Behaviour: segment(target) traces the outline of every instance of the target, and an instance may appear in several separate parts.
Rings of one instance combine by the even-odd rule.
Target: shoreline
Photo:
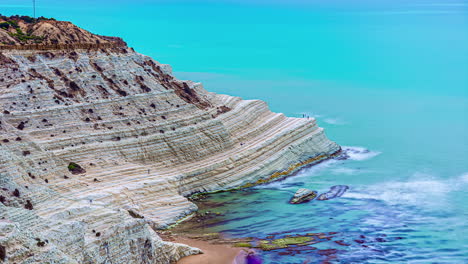
[[[175,264],[241,264],[245,263],[245,259],[246,253],[252,248],[235,247],[231,244],[219,243],[219,236],[223,235],[220,233],[216,233],[216,238],[211,238],[207,233],[206,239],[200,236],[190,237],[188,232],[184,231],[184,227],[180,230],[183,232],[171,233],[171,230],[176,229],[182,225],[186,224],[190,226],[190,222],[201,209],[197,203],[197,210],[181,218],[175,223],[171,225],[160,234],[159,234],[163,240],[183,244],[200,249],[203,253],[182,258]],[[234,189],[223,190],[201,193],[197,193],[187,197],[191,202],[195,202],[201,199],[206,195],[223,192],[235,191],[250,188],[259,185],[265,184],[276,181],[280,181],[293,176],[302,170],[316,165],[320,163],[337,157],[344,153],[340,146],[339,150],[325,157],[322,155],[310,158],[305,161],[296,163],[292,165],[286,170],[281,172],[277,172],[265,179],[260,179],[250,184],[246,184]],[[170,232],[165,234],[164,231]]]
[[[238,187],[230,189],[207,192],[195,193],[188,196],[187,195],[187,199],[192,202],[199,200],[199,197],[203,197],[205,195],[217,193],[235,191],[249,188],[277,181],[280,181],[293,176],[297,174],[300,170],[306,169],[319,164],[325,161],[335,158],[344,153],[342,148],[327,156],[323,155],[316,156],[308,159],[304,161],[299,162],[292,165],[285,171],[277,172],[271,175],[265,179],[260,179],[252,183],[248,183]],[[194,217],[198,211],[198,209],[186,215],[177,220],[175,223],[169,225],[163,230],[170,230],[174,228],[183,223],[188,221]]]
[[[337,151],[327,156],[323,155],[316,156],[308,159],[304,161],[296,163],[290,166],[287,170],[275,173],[264,179],[259,179],[252,183],[248,183],[243,185],[236,188],[206,192],[195,193],[190,195],[186,197],[189,201],[194,202],[198,200],[205,195],[218,193],[225,192],[235,191],[249,188],[277,181],[280,181],[293,176],[297,174],[300,170],[306,169],[319,164],[322,162],[335,158],[344,153],[341,147]],[[188,221],[195,216],[198,211],[198,209],[186,215],[177,220],[175,223],[169,225],[163,230],[170,230],[174,228],[183,223]]]
[[[247,249],[239,247],[234,247],[228,244],[216,243],[202,239],[190,238],[181,234],[159,234],[162,239],[170,242],[183,244],[200,249],[203,253],[200,254],[187,256],[182,258],[173,264],[244,264],[243,257]]]

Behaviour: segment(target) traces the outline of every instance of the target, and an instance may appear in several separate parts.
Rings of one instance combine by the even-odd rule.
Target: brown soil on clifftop
[[[3,46],[16,46],[40,44],[41,45],[57,45],[61,46],[66,45],[81,45],[126,46],[126,44],[121,38],[115,37],[100,36],[80,28],[70,22],[64,21],[57,21],[53,19],[47,19],[35,20],[29,17],[10,16],[10,17],[0,16],[0,48]]]

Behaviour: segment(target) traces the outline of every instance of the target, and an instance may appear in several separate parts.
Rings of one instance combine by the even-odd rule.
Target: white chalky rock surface
[[[0,199],[0,257],[7,263],[174,263],[183,256],[200,253],[198,249],[179,244],[162,241],[154,230],[166,227],[198,208],[185,197],[194,193],[233,188],[260,181],[278,173],[290,173],[306,163],[322,160],[341,150],[337,144],[329,140],[313,119],[288,118],[282,114],[272,113],[264,102],[206,92],[200,83],[176,80],[171,74],[171,68],[120,44],[110,48],[108,43],[102,47],[98,45],[82,50],[79,44],[55,50],[51,47],[32,49],[0,49]],[[73,175],[67,168],[70,162],[78,163],[87,172]],[[20,196],[13,194],[16,188]]]

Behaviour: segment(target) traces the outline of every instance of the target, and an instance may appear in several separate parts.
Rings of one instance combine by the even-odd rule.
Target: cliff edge
[[[197,209],[186,197],[195,193],[250,186],[283,177],[306,165],[326,159],[340,151],[340,147],[328,139],[313,119],[290,118],[270,111],[264,102],[206,92],[200,83],[178,80],[172,75],[170,67],[134,51],[119,38],[99,36],[83,30],[68,22],[46,19],[29,21],[23,17],[0,17],[0,259],[5,263],[171,263],[185,256],[199,253],[198,249],[161,240],[155,231],[164,228]]]

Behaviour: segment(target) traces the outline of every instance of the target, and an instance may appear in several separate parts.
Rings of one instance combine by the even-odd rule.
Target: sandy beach
[[[181,243],[195,247],[200,249],[205,253],[186,257],[177,262],[177,264],[243,264],[243,261],[239,262],[240,261],[235,262],[237,256],[242,254],[243,248],[237,248],[226,245],[220,245],[212,244],[208,242],[181,237],[174,237],[173,242]]]

